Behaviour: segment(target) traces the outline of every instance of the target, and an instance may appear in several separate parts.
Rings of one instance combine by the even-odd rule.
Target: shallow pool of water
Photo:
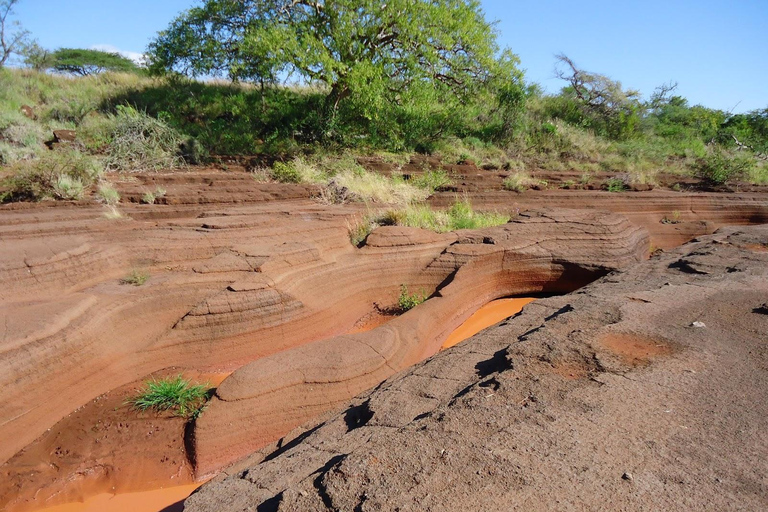
[[[535,300],[535,298],[507,298],[495,300],[489,303],[478,310],[448,337],[441,349],[444,350],[453,346],[471,337],[484,329],[510,317],[520,312],[524,306]]]
[[[84,502],[71,503],[40,509],[39,512],[181,512],[183,508],[183,501],[196,489],[203,484],[199,483],[142,492],[119,494],[100,494],[89,498]]]

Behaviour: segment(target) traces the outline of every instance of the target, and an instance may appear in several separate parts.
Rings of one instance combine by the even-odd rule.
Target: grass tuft
[[[138,410],[145,411],[151,409],[158,411],[166,411],[171,410],[177,415],[183,417],[196,417],[208,398],[209,384],[192,384],[190,380],[184,379],[181,373],[175,377],[171,377],[158,380],[153,379],[145,382],[143,387],[138,394],[126,401]]]

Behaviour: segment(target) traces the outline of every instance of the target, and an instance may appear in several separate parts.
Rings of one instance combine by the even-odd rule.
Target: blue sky
[[[736,112],[768,107],[768,0],[594,0],[590,2],[567,0],[481,0],[488,18],[497,20],[501,43],[519,55],[528,80],[538,82],[548,91],[556,92],[563,84],[554,77],[554,55],[563,52],[584,69],[605,74],[648,96],[657,85],[673,80],[679,83],[678,93],[693,103]],[[46,48],[103,46],[128,52],[141,53],[149,41],[181,11],[195,4],[195,0],[20,0],[16,16]]]

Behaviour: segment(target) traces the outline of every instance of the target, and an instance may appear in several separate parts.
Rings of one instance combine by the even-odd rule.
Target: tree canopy
[[[80,76],[86,76],[107,71],[133,72],[138,69],[137,65],[131,60],[116,53],[111,53],[97,50],[83,49],[61,48],[46,57],[46,65],[55,70],[61,72],[74,74]]]
[[[418,90],[425,94],[429,91],[466,98],[492,86],[514,96],[511,86],[520,87],[522,78],[515,55],[499,50],[493,25],[486,20],[477,0],[206,0],[203,5],[182,13],[148,48],[153,71],[175,71],[189,76],[214,75],[266,84],[290,79],[327,85],[326,106],[333,112],[348,98],[370,117],[379,109],[403,102],[404,96]]]

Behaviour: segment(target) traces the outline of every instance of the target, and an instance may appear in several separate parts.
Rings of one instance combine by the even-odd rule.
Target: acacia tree
[[[639,91],[633,90],[625,90],[621,83],[601,74],[586,71],[579,68],[572,59],[563,54],[558,54],[556,58],[555,76],[566,81],[569,85],[563,91],[564,95],[572,97],[576,100],[585,120],[595,128],[614,138],[622,138],[633,132],[642,108]]]
[[[107,71],[133,72],[138,69],[137,65],[131,60],[121,55],[97,50],[62,48],[47,56],[45,65],[54,70],[65,73],[69,73],[80,76],[87,76]]]
[[[12,21],[13,9],[19,0],[0,0],[0,68],[4,67],[10,56],[21,51],[26,44],[29,38],[29,32],[21,28],[17,21]]]
[[[427,87],[455,97],[467,98],[493,84],[499,87],[522,83],[515,55],[499,52],[493,25],[486,21],[478,0],[206,0],[203,5],[184,12],[149,45],[150,68],[157,72],[175,71],[190,76],[215,75],[267,84],[291,78],[327,86],[326,113],[333,117],[342,102],[350,98],[363,110],[396,104],[409,92]]]

